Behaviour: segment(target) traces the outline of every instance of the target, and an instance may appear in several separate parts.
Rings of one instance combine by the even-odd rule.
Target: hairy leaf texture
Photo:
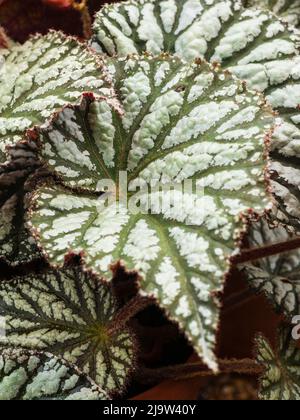
[[[16,45],[8,52],[1,54],[4,61],[0,69],[0,162],[4,162],[6,158],[6,146],[14,144],[20,140],[26,131],[34,126],[42,123],[50,117],[54,111],[61,109],[65,104],[77,102],[83,92],[91,91],[97,94],[110,95],[110,87],[101,61],[87,49],[85,45],[79,43],[74,39],[65,37],[62,33],[52,32],[45,36],[37,36],[31,39],[22,46]]]
[[[263,400],[282,400],[286,401],[293,400],[300,400],[300,351],[292,337],[291,328],[283,328],[280,332],[280,339],[276,350],[274,350],[268,340],[262,336],[257,337],[257,361],[264,366],[266,370],[260,379],[260,398]]]
[[[262,259],[255,262],[249,263],[244,267],[250,287],[254,288],[258,292],[263,292],[275,308],[277,312],[284,313],[288,319],[300,314],[300,249]],[[252,226],[249,237],[250,246],[257,248],[282,242],[286,242],[294,238],[282,227],[270,228],[266,220],[262,220]]]
[[[186,60],[191,60],[197,57],[203,57],[208,61],[221,63],[223,69],[228,69],[241,79],[246,81],[249,87],[264,92],[268,101],[281,117],[272,144],[272,160],[273,188],[282,211],[282,219],[298,230],[300,226],[299,200],[300,156],[299,140],[300,136],[300,117],[299,113],[300,95],[300,78],[299,33],[288,27],[272,13],[266,10],[243,9],[240,1],[232,0],[164,0],[132,0],[105,6],[98,14],[95,20],[93,46],[110,55],[125,55],[146,50],[155,54],[163,51],[174,53]]]
[[[62,359],[54,356],[48,353],[35,352],[21,349],[2,349],[0,357],[0,400],[108,400],[108,395],[87,376],[81,372],[75,367],[67,363]]]
[[[86,264],[104,276],[110,277],[111,269],[120,259],[127,269],[139,273],[142,291],[156,297],[169,316],[180,324],[205,362],[213,369],[217,368],[214,353],[219,315],[219,303],[216,293],[223,290],[224,277],[229,268],[228,258],[233,252],[244,225],[241,216],[251,209],[260,214],[269,203],[264,180],[264,141],[273,120],[271,113],[261,102],[261,97],[246,90],[244,84],[204,63],[183,64],[179,59],[170,57],[153,58],[147,57],[110,60],[110,69],[115,81],[115,88],[124,108],[122,114],[106,101],[94,101],[86,97],[80,106],[66,108],[54,119],[40,130],[41,154],[48,167],[60,177],[62,186],[46,186],[34,194],[35,205],[31,217],[31,227],[48,258],[55,264],[63,264],[65,255],[70,251],[83,255]],[[109,181],[107,194],[103,198],[100,193],[106,191],[101,183],[105,179]],[[193,189],[183,190],[189,181]],[[83,195],[78,188],[86,190]]]
[[[4,318],[6,329],[6,337],[0,337],[0,341],[7,346],[38,351],[45,351],[64,358],[68,362],[73,364],[94,380],[99,386],[109,392],[117,393],[122,390],[133,368],[135,358],[134,339],[131,332],[127,329],[119,330],[114,328],[114,318],[117,314],[118,307],[109,287],[89,273],[76,268],[66,268],[60,271],[50,271],[43,274],[26,276],[9,282],[0,282],[0,315]]]

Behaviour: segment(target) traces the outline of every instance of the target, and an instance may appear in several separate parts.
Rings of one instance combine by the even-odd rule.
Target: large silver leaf
[[[55,264],[63,264],[65,255],[70,251],[83,254],[86,264],[107,277],[111,276],[110,267],[121,260],[128,270],[135,270],[140,276],[142,290],[156,297],[169,316],[180,324],[205,362],[213,369],[217,368],[214,353],[219,315],[219,303],[215,293],[223,290],[224,277],[230,268],[228,258],[234,251],[244,226],[241,215],[250,209],[261,213],[269,203],[264,180],[264,141],[273,121],[271,113],[261,102],[261,97],[245,90],[245,85],[203,63],[183,64],[179,59],[168,57],[132,57],[127,60],[112,60],[109,67],[115,81],[115,88],[124,108],[122,114],[104,101],[93,101],[86,97],[80,106],[66,108],[49,124],[40,130],[42,148],[40,153],[50,169],[55,171],[64,186],[75,190],[54,186],[42,188],[34,195],[35,207],[31,216],[31,227],[50,261]],[[99,193],[105,191],[102,180],[108,181],[108,204]],[[193,188],[182,190],[190,184]],[[78,188],[86,190],[83,195]]]
[[[36,352],[20,349],[2,349],[0,356],[0,400],[105,400],[109,399],[106,393],[99,388],[94,382],[72,365],[67,364],[64,360],[47,353]]]
[[[300,314],[300,249],[295,250],[265,258],[248,264],[244,267],[250,287],[254,288],[258,292],[263,292],[278,312],[283,312],[288,319]],[[249,236],[249,246],[255,248],[259,248],[268,245],[283,243],[293,239],[293,236],[286,231],[283,227],[270,228],[267,221],[263,219],[252,226]]]
[[[265,10],[244,9],[240,1],[232,0],[132,0],[105,6],[98,14],[95,21],[93,45],[110,55],[118,54],[123,55],[146,50],[155,54],[164,51],[176,54],[186,60],[202,57],[212,62],[219,62],[223,69],[228,69],[241,79],[246,80],[249,87],[264,92],[266,98],[282,119],[278,124],[272,145],[272,161],[273,187],[282,212],[281,219],[298,230],[300,226],[299,202],[300,154],[300,117],[299,113],[300,97],[300,80],[299,33],[286,25],[273,14]]]
[[[13,144],[22,138],[25,131],[35,125],[40,124],[50,117],[54,111],[61,109],[65,104],[74,103],[78,100],[83,92],[91,91],[96,94],[111,95],[110,85],[101,60],[88,50],[86,46],[73,39],[69,38],[58,32],[51,32],[47,35],[33,37],[23,45],[15,45],[9,50],[0,51],[0,60],[4,61],[0,67],[0,163],[5,160],[6,146]]]
[[[293,400],[300,400],[300,351],[292,337],[292,332],[290,328],[282,328],[280,332],[280,337],[278,345],[274,351],[270,343],[265,337],[261,336],[257,337],[257,360],[266,370],[260,379],[260,393],[259,395],[262,400],[282,400],[286,401]]]
[[[122,390],[134,365],[134,338],[128,329],[119,330],[112,327],[118,308],[110,288],[89,273],[76,267],[57,271],[49,271],[44,274],[26,276],[13,281],[0,283],[0,314],[5,323],[5,335],[0,337],[0,341],[4,346],[49,352],[62,357],[69,362],[75,365],[94,380],[104,391],[117,392]]]

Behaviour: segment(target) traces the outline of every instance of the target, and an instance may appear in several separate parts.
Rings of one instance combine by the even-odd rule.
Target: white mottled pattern
[[[149,79],[146,74],[142,71],[136,73],[131,77],[126,78],[122,87],[121,92],[123,96],[123,105],[126,113],[123,119],[123,124],[124,128],[128,130],[132,125],[136,117],[139,113],[142,106],[146,101],[151,92],[149,83]]]
[[[176,0],[162,0],[160,4],[161,10],[161,14],[164,27],[164,29],[167,33],[171,33],[172,29],[174,29],[174,27],[176,16],[177,9]]]
[[[300,22],[300,0],[248,0],[248,6],[250,6],[258,8],[269,9],[277,15],[278,15],[286,22],[290,24],[294,25],[298,27]]]
[[[159,240],[156,234],[155,230],[150,229],[145,220],[140,220],[133,229],[132,229],[127,242],[124,248],[124,254],[133,259],[136,263],[136,269],[137,271],[141,270],[143,273],[147,274],[147,273],[151,267],[151,262],[155,261],[160,251]]]
[[[49,167],[59,175],[63,186],[46,188],[38,191],[35,198],[36,207],[32,214],[31,227],[50,260],[61,266],[67,251],[82,255],[86,264],[107,279],[118,261],[129,271],[138,272],[142,291],[155,296],[171,318],[179,323],[192,341],[198,353],[211,368],[216,370],[217,366],[213,356],[219,313],[218,305],[209,294],[223,289],[223,278],[228,269],[228,258],[236,248],[235,237],[239,236],[242,225],[240,216],[250,208],[260,213],[270,204],[264,182],[264,139],[272,126],[273,118],[268,109],[262,105],[260,95],[246,91],[243,84],[232,77],[204,63],[185,63],[174,57],[133,56],[128,59],[109,59],[110,73],[124,108],[121,112],[105,100],[97,101],[86,99],[70,113],[72,125],[80,126],[78,140],[72,138],[81,154],[91,159],[93,170],[85,170],[67,157],[61,158],[48,135],[55,130],[67,131],[68,121],[59,129],[59,117],[41,130],[44,146],[42,153]],[[66,175],[62,167],[74,172],[73,179]],[[100,186],[103,179],[109,180],[108,188]],[[123,189],[127,176],[129,191]],[[84,186],[86,192],[76,190],[78,186]],[[106,192],[105,196],[99,197],[99,191]],[[75,188],[72,193],[66,186]]]
[[[172,263],[172,261],[169,257],[165,257],[159,267],[155,277],[155,281],[157,285],[163,292],[161,297],[163,305],[170,305],[173,303],[180,293],[181,286],[180,282],[178,278],[179,274],[176,270]]]
[[[131,170],[135,168],[143,157],[154,147],[155,141],[166,125],[170,124],[171,117],[177,115],[181,109],[183,102],[183,94],[171,90],[158,98],[151,107],[149,113],[142,121],[139,129],[134,134],[130,153],[128,159],[128,169]]]
[[[273,305],[277,311],[283,312],[288,319],[299,314],[300,308],[299,302],[300,288],[299,280],[300,256],[300,252],[297,248],[295,251],[269,257],[256,262],[247,264],[243,267],[246,273],[249,285],[257,291],[265,293],[268,299]],[[293,237],[284,227],[270,228],[267,222],[262,220],[253,226],[250,232],[250,245],[253,247],[259,247],[268,244],[290,241]]]
[[[59,271],[49,271],[38,276],[33,275],[18,279],[12,284],[3,283],[0,288],[0,315],[6,318],[6,337],[0,337],[0,341],[7,346],[18,347],[49,352],[57,356],[61,356],[70,363],[83,370],[104,390],[120,392],[132,367],[134,352],[132,339],[129,332],[126,328],[119,332],[108,333],[108,329],[117,312],[116,303],[109,287],[89,273],[77,268],[71,269],[66,269]],[[40,398],[43,392],[48,395],[56,394],[63,385],[66,390],[71,383],[62,383],[62,379],[68,370],[62,365],[58,370],[46,369],[36,372],[24,392],[24,399]],[[1,383],[1,370],[0,373],[0,398],[3,388],[8,386],[5,381]],[[114,372],[113,363],[120,364],[122,368]],[[25,382],[29,379],[26,374]],[[81,390],[77,388],[76,393]]]
[[[26,350],[18,349],[4,349],[0,357],[0,400],[96,400],[105,400],[109,399],[107,394],[91,380],[74,367],[68,364],[62,359],[56,357],[48,353],[38,353]]]
[[[230,0],[177,0],[176,9],[170,5],[168,9],[160,6],[160,0],[129,0],[126,4],[139,9],[139,16],[135,22],[135,30],[130,36],[122,35],[124,49],[118,49],[118,39],[111,34],[119,27],[117,20],[112,20],[110,26],[103,31],[102,24],[109,10],[114,9],[118,15],[129,18],[123,3],[116,3],[112,6],[105,7],[97,14],[94,25],[94,34],[93,43],[102,47],[110,56],[113,52],[105,47],[105,40],[110,39],[114,52],[123,55],[133,48],[140,53],[145,50],[156,54],[159,49],[178,56],[187,61],[202,57],[211,62],[219,62],[223,69],[227,69],[239,78],[246,81],[248,87],[264,93],[269,103],[282,117],[284,124],[294,127],[291,142],[293,146],[299,137],[300,121],[299,111],[300,95],[300,67],[299,63],[300,39],[298,28],[300,20],[300,0],[251,0],[246,3],[254,8],[243,9],[242,1]],[[282,213],[281,218],[299,231],[300,226],[293,217],[299,208],[299,201],[295,196],[294,183],[287,183],[279,175],[274,182],[274,190]],[[218,114],[217,104],[212,105],[215,109],[200,110],[195,117],[195,124],[185,122],[184,117],[167,140],[169,144],[174,145],[199,130],[202,113],[207,120],[202,123],[208,126],[209,122],[214,123],[214,115]],[[209,90],[209,82],[201,78],[189,92],[189,102],[199,99],[205,90]],[[139,31],[144,21],[141,17],[149,9],[154,10],[155,24],[149,33],[143,29],[141,37]],[[271,157],[275,164],[293,167],[285,158],[284,151],[279,148],[274,150]],[[245,132],[238,130],[227,131],[223,137],[229,140],[249,135],[249,131]],[[228,99],[230,88],[215,89],[215,99],[222,94]],[[280,145],[285,139],[284,130],[277,131],[277,139]],[[153,33],[159,38],[159,42],[153,42]],[[290,25],[286,25],[283,20],[297,26],[297,30]],[[281,17],[282,21],[267,9],[269,9]],[[295,155],[297,167],[300,154]],[[178,81],[180,75],[176,75],[173,80]],[[150,22],[154,22],[152,13]]]
[[[104,164],[108,167],[113,167],[115,154],[114,145],[115,128],[113,122],[113,117],[111,109],[107,103],[103,102],[94,102],[91,106],[89,116],[89,123],[94,135],[98,149],[103,157]],[[101,118],[98,117],[101,115]]]
[[[31,39],[21,46],[16,44],[6,56],[5,61],[0,70],[1,85],[0,90],[0,127],[1,161],[5,158],[3,145],[12,144],[21,139],[27,129],[41,123],[52,115],[54,111],[62,108],[65,104],[74,103],[79,99],[83,92],[89,91],[106,96],[112,94],[105,71],[91,53],[73,39],[69,39],[60,33],[52,32],[45,36],[37,36]]]
[[[163,34],[159,24],[157,22],[156,18],[154,14],[154,5],[148,2],[141,11],[141,18],[140,23],[138,28],[138,32],[140,39],[146,41],[146,46],[145,51],[150,51],[154,54],[158,54],[164,49],[164,45]]]
[[[178,123],[172,130],[170,134],[166,139],[162,147],[166,149],[181,143],[185,143],[189,140],[192,140],[196,138],[201,134],[205,133],[217,123],[221,119],[231,112],[238,109],[238,105],[232,101],[222,101],[221,103],[211,102],[195,107],[190,113],[190,114],[181,119]]]
[[[217,2],[214,1],[210,8],[206,8],[198,19],[195,19],[193,24],[188,26],[186,30],[178,36],[178,37],[175,41],[175,52],[185,59],[187,60],[191,60],[195,57],[203,57],[207,52],[209,42],[217,37],[222,27],[222,24],[228,20],[232,14],[232,9],[233,7],[232,2],[225,1]]]
[[[299,368],[300,358],[300,352],[292,338],[290,327],[282,327],[279,331],[278,347],[273,350],[271,343],[264,336],[259,335],[256,340],[256,358],[258,363],[260,363],[265,370],[260,379],[260,390],[259,395],[260,399],[270,401],[295,401],[300,400],[300,388],[299,384],[300,376]]]

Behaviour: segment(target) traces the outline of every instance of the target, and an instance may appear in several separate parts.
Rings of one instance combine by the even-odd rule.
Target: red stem
[[[258,298],[258,295],[253,291],[249,289],[245,289],[245,290],[233,294],[224,300],[223,305],[223,315],[227,315],[234,311],[235,310],[257,298]]]
[[[230,259],[235,264],[241,264],[265,258],[279,254],[295,250],[300,248],[300,236],[294,239],[289,241],[269,245],[259,248],[255,248],[251,249],[243,250],[240,255],[235,256]]]
[[[89,10],[88,5],[88,0],[82,0],[80,1],[76,0],[72,0],[72,7],[76,10],[80,12],[83,25],[83,31],[85,39],[89,39],[92,35],[92,21]]]
[[[145,383],[170,379],[176,380],[180,380],[198,377],[204,377],[213,376],[214,374],[209,368],[202,363],[189,363],[191,364],[186,364],[155,369],[143,368],[139,369],[136,374],[139,380]],[[234,360],[219,360],[219,373],[223,374],[226,373],[234,373],[258,376],[264,372],[264,368],[251,359],[246,359],[238,360],[232,359]]]
[[[88,7],[87,6],[81,10],[81,17],[83,25],[83,31],[85,39],[89,40],[92,36],[92,20],[89,11]]]
[[[0,49],[3,48],[8,48],[9,46],[9,39],[6,34],[5,30],[0,26]]]

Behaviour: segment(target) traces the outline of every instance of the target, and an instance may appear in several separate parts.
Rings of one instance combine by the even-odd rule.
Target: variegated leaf
[[[272,187],[277,199],[278,207],[275,217],[278,221],[287,225],[296,234],[300,234],[300,130],[295,130],[295,126],[282,125],[276,132],[277,134],[275,141],[272,145],[272,161],[270,166],[272,181]],[[300,95],[299,100],[300,103]]]
[[[42,156],[50,168],[59,175],[65,187],[80,187],[86,190],[85,195],[58,187],[45,187],[35,194],[36,207],[31,216],[31,225],[51,262],[62,265],[67,251],[83,253],[87,265],[105,276],[110,277],[110,265],[122,260],[128,270],[136,270],[141,278],[141,289],[156,297],[169,316],[181,325],[199,353],[210,367],[217,369],[214,352],[219,314],[219,304],[215,294],[223,289],[224,276],[230,266],[227,258],[234,250],[243,226],[240,215],[251,208],[260,213],[269,203],[264,182],[264,140],[273,120],[272,115],[263,107],[259,96],[246,91],[243,84],[203,63],[184,64],[177,58],[133,57],[127,60],[111,60],[109,69],[114,76],[117,93],[124,107],[124,113],[120,114],[105,101],[92,101],[86,98],[80,106],[66,108],[52,122],[41,130]],[[103,179],[108,185],[108,204],[99,193],[104,190]],[[193,189],[182,190],[190,185]]]
[[[246,7],[254,7],[262,9],[268,9],[270,10],[292,25],[299,26],[300,22],[300,0],[246,0]]]
[[[16,45],[8,52],[0,52],[5,63],[0,67],[0,161],[4,162],[6,146],[13,144],[20,140],[26,130],[45,121],[53,112],[62,108],[65,104],[74,103],[78,100],[83,92],[90,91],[106,95],[110,95],[110,86],[101,61],[87,49],[85,45],[79,43],[74,39],[65,37],[62,33],[52,32],[45,36],[37,36],[31,39],[22,46]]]
[[[9,264],[13,266],[24,263],[28,263],[41,257],[41,255],[32,236],[24,225],[25,210],[24,207],[24,197],[22,190],[9,196],[3,203],[0,209],[0,258]]]
[[[75,367],[67,363],[62,359],[47,353],[36,352],[20,349],[3,349],[0,355],[0,400],[108,400],[108,395],[87,376],[81,372]]]
[[[62,357],[67,361],[75,365],[94,380],[102,388],[110,392],[118,392],[122,390],[134,363],[134,339],[130,331],[126,329],[118,331],[112,327],[118,308],[109,287],[89,273],[83,271],[76,267],[55,271],[50,271],[44,274],[32,275],[9,282],[0,282],[0,314],[5,321],[6,333],[4,337],[0,337],[0,342],[7,346],[49,352]]]
[[[254,288],[256,291],[265,293],[269,300],[278,312],[283,312],[289,319],[300,314],[300,249],[258,260],[257,262],[249,263],[244,267],[250,287]],[[249,238],[250,246],[254,248],[259,248],[268,245],[289,241],[293,237],[282,227],[270,228],[267,221],[261,220],[251,228]]]
[[[24,150],[24,146],[20,144],[10,152],[10,160],[0,168],[0,259],[11,265],[17,265],[23,263],[27,263],[42,257],[41,256],[34,239],[26,227],[24,222],[27,205],[26,194],[34,188],[35,180],[41,178],[44,172],[40,167],[40,163],[36,156],[36,143],[26,144],[26,150]]]
[[[240,78],[247,81],[248,86],[265,93],[267,99],[274,109],[278,111],[283,120],[279,123],[272,145],[272,168],[274,176],[274,191],[279,201],[282,212],[286,214],[285,221],[299,229],[299,201],[300,117],[299,113],[300,97],[300,58],[299,53],[300,37],[298,32],[284,24],[270,12],[260,10],[244,9],[239,0],[132,0],[105,6],[98,14],[95,23],[93,45],[111,55],[116,53],[120,55],[147,50],[156,54],[162,51],[174,53],[187,60],[202,56],[208,61],[221,63],[223,69],[228,69]]]
[[[292,333],[290,328],[283,328],[280,332],[280,339],[275,351],[268,340],[262,336],[257,337],[257,361],[266,368],[265,372],[260,379],[260,393],[259,395],[262,400],[300,400],[300,351],[292,337]]]
[[[116,54],[124,56],[145,51],[155,54],[165,51],[177,55],[186,60],[192,60],[197,57],[203,57],[208,61],[221,63],[223,68],[229,69],[239,77],[246,80],[251,87],[261,91],[266,91],[268,98],[275,106],[279,106],[279,99],[287,95],[280,94],[281,90],[274,89],[277,85],[281,88],[291,84],[295,80],[300,80],[299,69],[299,36],[284,25],[273,14],[266,11],[244,9],[239,0],[131,0],[129,1],[107,5],[100,10],[96,17],[94,28],[93,46],[112,56]],[[287,90],[292,91],[291,86]]]

